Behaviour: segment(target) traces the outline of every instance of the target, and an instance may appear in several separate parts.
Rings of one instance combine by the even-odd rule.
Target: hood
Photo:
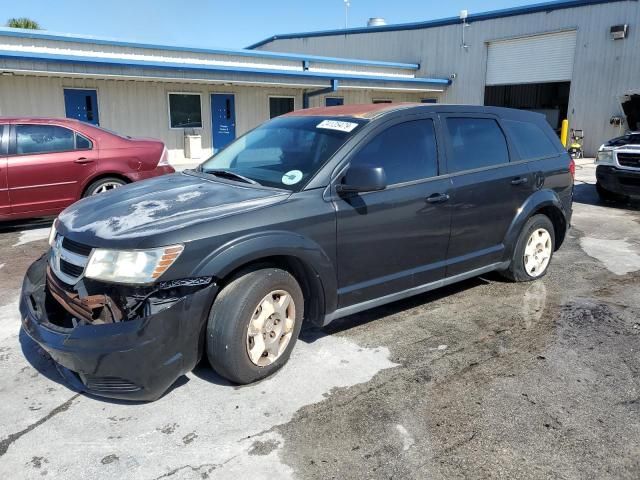
[[[640,148],[640,132],[631,132],[622,136],[616,137],[606,142],[602,147],[625,147]]]
[[[59,222],[58,230],[64,235],[71,233],[77,233],[73,238],[93,246],[101,246],[101,240],[131,239],[166,233],[174,230],[255,209],[282,201],[289,197],[290,193],[204,178],[194,174],[180,173],[159,177],[125,186],[115,190],[83,199],[62,212],[58,218]]]
[[[640,93],[634,92],[630,92],[619,97],[620,105],[626,119],[627,127],[630,131],[635,131],[640,130]]]

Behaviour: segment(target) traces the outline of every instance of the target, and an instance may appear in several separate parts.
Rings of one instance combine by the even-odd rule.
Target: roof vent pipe
[[[378,17],[370,17],[367,23],[367,27],[374,27],[383,26],[387,24],[384,18]]]

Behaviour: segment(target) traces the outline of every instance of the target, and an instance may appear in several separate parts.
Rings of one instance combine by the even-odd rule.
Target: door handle
[[[511,184],[515,186],[520,185],[526,184],[528,182],[528,178],[526,177],[518,177],[511,180]]]
[[[74,161],[74,163],[81,164],[87,164],[93,162],[94,160],[84,157],[80,157]]]
[[[448,194],[444,193],[435,193],[426,198],[426,202],[434,204],[435,203],[441,203],[446,201],[450,198]]]

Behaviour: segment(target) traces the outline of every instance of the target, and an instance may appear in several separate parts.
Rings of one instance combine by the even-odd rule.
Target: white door
[[[489,42],[488,47],[486,85],[501,85],[571,81],[576,43],[576,30],[502,40]]]

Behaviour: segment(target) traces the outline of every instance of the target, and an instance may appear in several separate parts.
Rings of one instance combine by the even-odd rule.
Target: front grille
[[[69,251],[83,256],[87,256],[91,253],[92,247],[79,243],[65,237],[64,236],[62,243],[62,247]]]
[[[50,266],[58,279],[68,285],[75,285],[80,279],[88,262],[88,258],[93,248],[57,235],[54,245],[52,247],[50,255]]]
[[[87,376],[83,379],[86,387],[89,391],[109,393],[128,393],[140,391],[141,387],[125,379],[118,377],[101,377]]]
[[[62,259],[60,261],[60,269],[63,273],[72,277],[80,277],[84,271],[84,267],[78,266],[66,261]]]
[[[640,168],[640,153],[617,152],[618,163],[622,166],[634,168]]]

